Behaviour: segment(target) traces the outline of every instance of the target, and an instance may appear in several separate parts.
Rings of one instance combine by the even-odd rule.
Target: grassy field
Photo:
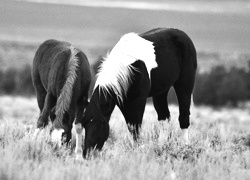
[[[47,130],[38,137],[36,141],[32,140],[32,136],[35,129],[35,124],[39,113],[35,98],[26,98],[2,96],[0,100],[0,179],[3,180],[49,179],[53,180],[62,179],[173,179],[188,179],[192,180],[211,179],[249,179],[250,175],[250,136],[249,132],[250,124],[250,113],[249,108],[235,109],[230,109],[224,108],[217,110],[206,107],[192,107],[192,113],[190,135],[190,145],[184,145],[181,140],[178,124],[178,107],[171,105],[170,110],[172,114],[172,121],[169,123],[158,123],[156,114],[151,105],[148,105],[145,112],[143,124],[141,132],[141,138],[138,143],[134,143],[126,127],[125,121],[117,108],[113,113],[110,122],[111,131],[109,138],[106,142],[102,151],[90,159],[79,162],[75,160],[71,149],[64,147],[58,148],[51,143]]]

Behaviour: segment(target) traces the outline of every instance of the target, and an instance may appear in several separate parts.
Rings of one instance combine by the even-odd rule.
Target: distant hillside
[[[36,49],[43,41],[51,38],[68,41],[81,48],[87,55],[91,64],[104,55],[111,49],[123,34],[130,32],[134,32],[141,33],[156,27],[173,27],[184,30],[193,40],[198,52],[198,58],[200,71],[206,71],[215,65],[222,64],[226,66],[237,66],[244,67],[249,58],[250,36],[250,13],[242,14],[228,13],[204,13],[165,11],[156,11],[112,8],[88,7],[57,5],[31,3],[2,0],[0,2],[0,10],[1,14],[0,19],[0,64],[2,69],[10,67],[20,67],[25,64],[30,64],[33,58]]]
[[[9,41],[2,41],[0,44],[0,71],[5,70],[12,68],[17,69],[22,69],[26,64],[31,65],[35,53],[39,45],[38,43],[28,43]],[[250,54],[238,53],[228,53],[210,52],[198,51],[198,58],[199,72],[203,73],[209,71],[216,66],[221,65],[227,68],[234,67],[243,68],[248,67],[248,63],[250,60]],[[91,65],[93,65],[96,61],[100,59],[107,54],[108,50],[113,47],[107,47],[105,48],[100,48],[92,49],[88,48],[85,52],[87,55]],[[83,47],[79,46],[81,49],[85,49]]]
[[[198,51],[219,52],[240,52],[249,53],[250,41],[250,25],[249,21],[250,17],[250,13],[246,14],[220,14],[162,11],[133,10],[126,9],[87,7],[68,6],[44,4],[16,2],[12,1],[0,0],[0,12],[3,12],[0,18],[0,40],[9,40],[13,41],[39,43],[49,38],[53,38],[70,41],[74,44],[79,45],[88,51],[90,49],[102,49],[108,47],[112,47],[122,35],[128,32],[134,32],[141,33],[156,27],[173,27],[181,29],[187,33],[191,37],[195,44]]]

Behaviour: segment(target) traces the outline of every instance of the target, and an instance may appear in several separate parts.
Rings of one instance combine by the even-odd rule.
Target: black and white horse
[[[69,142],[71,138],[71,131],[74,119],[78,121],[82,119],[83,113],[88,103],[88,93],[91,80],[90,66],[86,55],[80,50],[72,46],[70,43],[56,40],[47,40],[41,44],[36,52],[33,62],[32,79],[34,87],[36,91],[38,105],[40,110],[40,115],[37,124],[37,129],[34,134],[37,134],[41,128],[45,127],[48,123],[48,118],[50,117],[53,123],[53,128],[55,129],[52,133],[52,138],[59,138],[61,141],[62,136],[66,135],[66,142]]]
[[[153,103],[158,116],[158,120],[165,120],[170,118],[170,113],[168,108],[167,95],[171,86],[174,87],[179,103],[179,121],[180,127],[183,131],[188,141],[188,133],[191,97],[194,85],[197,65],[197,61],[196,50],[192,41],[184,32],[177,29],[158,28],[139,35],[132,33],[127,34],[122,37],[102,63],[100,69],[92,96],[89,104],[86,110],[82,121],[75,121],[79,134],[84,126],[85,130],[85,144],[83,153],[84,157],[90,149],[101,149],[104,143],[107,139],[109,135],[109,122],[111,114],[116,104],[125,118],[127,125],[135,140],[139,137],[139,129],[141,125],[147,98],[153,96]]]

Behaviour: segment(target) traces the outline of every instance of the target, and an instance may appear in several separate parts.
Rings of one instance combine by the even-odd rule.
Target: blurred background
[[[87,56],[92,67],[93,77],[96,72],[100,60],[116,43],[123,34],[130,32],[142,33],[151,29],[158,27],[172,27],[180,29],[186,32],[192,39],[196,47],[198,54],[198,70],[194,93],[194,102],[198,105],[207,105],[215,107],[228,106],[232,107],[241,106],[249,106],[250,94],[250,0],[213,0],[209,1],[203,0],[177,0],[173,1],[161,0],[118,0],[15,0],[0,0],[0,95],[10,95],[35,96],[30,74],[32,61],[36,50],[41,43],[46,40],[51,38],[70,42],[81,49]],[[175,104],[176,100],[173,90],[169,95],[169,101]]]

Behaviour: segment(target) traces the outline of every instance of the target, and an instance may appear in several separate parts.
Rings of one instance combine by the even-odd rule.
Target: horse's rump
[[[148,96],[152,96],[163,93],[161,92],[166,90],[164,89],[169,89],[177,81],[184,76],[189,77],[194,80],[195,73],[197,68],[197,64],[196,51],[194,45],[192,41],[186,33],[182,31],[177,29],[167,28],[157,28],[139,35],[150,41],[154,42],[156,58],[157,63],[159,67],[152,69],[151,74],[151,90]]]
[[[67,129],[63,124],[62,120],[64,113],[68,111],[72,103],[72,100],[76,101],[75,104],[79,101],[88,98],[88,93],[89,85],[91,80],[89,64],[87,58],[83,52],[78,49],[73,47],[70,43],[61,41],[53,40],[48,40],[41,44],[36,53],[33,63],[33,74],[32,72],[33,83],[37,93],[38,94],[45,90],[47,94],[53,96],[56,102],[53,106],[55,110],[56,119],[54,124],[59,128]],[[39,86],[45,89],[40,90]],[[50,106],[50,111],[52,108]]]
[[[56,91],[56,89],[60,89],[64,86],[63,85],[66,78],[66,65],[68,61],[68,57],[70,56],[70,52],[69,50],[70,44],[66,42],[63,42],[55,40],[47,40],[39,46],[38,50],[36,52],[35,57],[33,63],[33,83],[41,83],[46,90],[48,93],[48,91],[52,91],[54,96],[57,97],[59,96],[60,92]]]

